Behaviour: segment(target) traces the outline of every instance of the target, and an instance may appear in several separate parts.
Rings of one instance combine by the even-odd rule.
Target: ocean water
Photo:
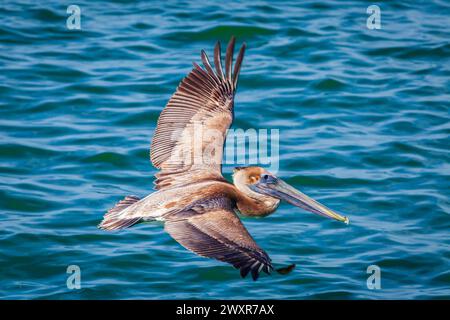
[[[450,163],[449,151],[450,64],[450,4],[446,1],[303,1],[299,2],[249,1],[245,4],[235,1],[217,2],[183,1],[95,2],[78,0],[73,2],[2,1],[0,5],[0,299],[337,299],[450,299]],[[199,257],[185,250],[164,232],[161,224],[142,224],[113,234],[96,229],[105,211],[127,194],[145,196],[152,191],[155,170],[149,162],[149,145],[159,114],[181,79],[188,73],[203,48],[211,55],[215,41],[222,40],[223,46],[235,34],[238,45],[245,41],[248,45],[236,98],[234,128],[279,129],[279,175],[304,192],[351,218],[350,226],[331,221],[283,204],[276,213],[263,219],[242,219],[258,244],[268,252],[277,268],[294,262],[297,266],[289,275],[262,276],[257,282],[240,278],[238,272],[229,265]],[[67,5],[76,3],[81,9],[81,30],[67,29]],[[374,4],[381,6],[381,29],[367,29],[367,6]],[[66,284],[68,265],[80,266],[81,289],[69,289]],[[367,268],[373,264],[380,268],[381,289],[369,290]],[[226,165],[225,174],[228,179],[233,165]]]

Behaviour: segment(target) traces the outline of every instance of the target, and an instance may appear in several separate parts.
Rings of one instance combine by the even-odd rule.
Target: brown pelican
[[[261,271],[268,273],[273,269],[271,260],[266,252],[258,246],[237,216],[236,212],[245,216],[258,217],[267,216],[276,210],[281,200],[314,213],[348,223],[348,218],[338,214],[297,190],[273,174],[260,167],[238,167],[233,170],[233,185],[223,177],[221,171],[223,147],[227,129],[231,126],[233,118],[234,97],[246,45],[242,44],[232,72],[233,56],[235,40],[233,36],[226,49],[225,70],[222,66],[220,42],[216,44],[214,52],[214,70],[204,50],[200,53],[204,68],[194,63],[194,68],[181,82],[159,117],[156,130],[151,145],[150,158],[153,165],[161,171],[156,174],[155,187],[157,191],[141,199],[134,196],[127,196],[106,213],[98,228],[108,230],[123,229],[144,221],[158,220],[164,222],[165,229],[176,241],[189,250],[201,256],[215,259],[232,264],[244,278],[250,272],[255,281]],[[212,134],[197,134],[200,130]]]

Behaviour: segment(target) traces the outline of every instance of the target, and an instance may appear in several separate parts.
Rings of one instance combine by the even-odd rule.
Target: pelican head
[[[293,205],[313,213],[340,221],[348,224],[349,220],[346,216],[342,216],[301,192],[263,168],[253,166],[251,167],[237,167],[234,169],[233,180],[236,187],[251,198],[256,199],[273,206],[272,212],[275,210],[281,199]]]

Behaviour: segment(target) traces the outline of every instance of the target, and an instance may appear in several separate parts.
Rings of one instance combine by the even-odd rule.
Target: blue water
[[[132,5],[125,1],[97,2],[76,0],[81,9],[81,30],[67,30],[67,2],[1,1],[0,12],[0,299],[175,299],[179,298],[292,299],[409,299],[450,298],[450,188],[449,123],[450,91],[450,5],[446,0],[377,2],[381,9],[381,30],[366,28],[367,10],[372,1],[306,1],[298,2],[250,1],[245,4],[229,0],[207,5],[200,1],[138,2]],[[248,45],[235,104],[235,128],[280,129],[280,176],[312,197],[351,217],[349,226],[310,214],[283,204],[275,214],[263,219],[242,219],[246,227],[278,267],[293,263],[298,265],[290,275],[263,276],[256,282],[239,277],[238,271],[227,265],[191,254],[169,237],[160,224],[142,224],[115,234],[96,229],[105,211],[127,194],[146,195],[152,191],[154,169],[148,160],[148,149],[158,115],[203,48],[211,55],[216,39],[226,43],[232,34]],[[81,290],[66,287],[68,265],[78,265],[81,270]],[[366,284],[369,265],[378,265],[381,271],[381,289],[369,290]],[[225,166],[225,174],[229,178],[232,166]]]

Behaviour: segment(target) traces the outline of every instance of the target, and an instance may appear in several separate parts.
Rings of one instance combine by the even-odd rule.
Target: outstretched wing
[[[193,212],[181,212],[172,217],[168,217],[165,223],[165,229],[176,241],[189,250],[201,256],[215,259],[229,263],[240,270],[241,277],[245,277],[250,271],[254,280],[257,279],[261,271],[268,273],[273,269],[270,259],[266,252],[259,247],[248,232],[234,212],[228,209],[217,208],[200,214]]]
[[[236,39],[232,37],[226,50],[225,71],[222,70],[220,42],[216,44],[214,55],[215,72],[205,52],[202,49],[201,56],[205,69],[202,68],[194,62],[194,68],[182,81],[159,117],[157,127],[151,145],[150,158],[153,165],[161,171],[156,175],[155,188],[160,189],[171,186],[182,185],[188,182],[207,180],[223,180],[221,169],[223,150],[227,130],[233,121],[233,110],[234,98],[239,74],[245,50],[245,44],[242,45],[232,72],[233,54]]]

